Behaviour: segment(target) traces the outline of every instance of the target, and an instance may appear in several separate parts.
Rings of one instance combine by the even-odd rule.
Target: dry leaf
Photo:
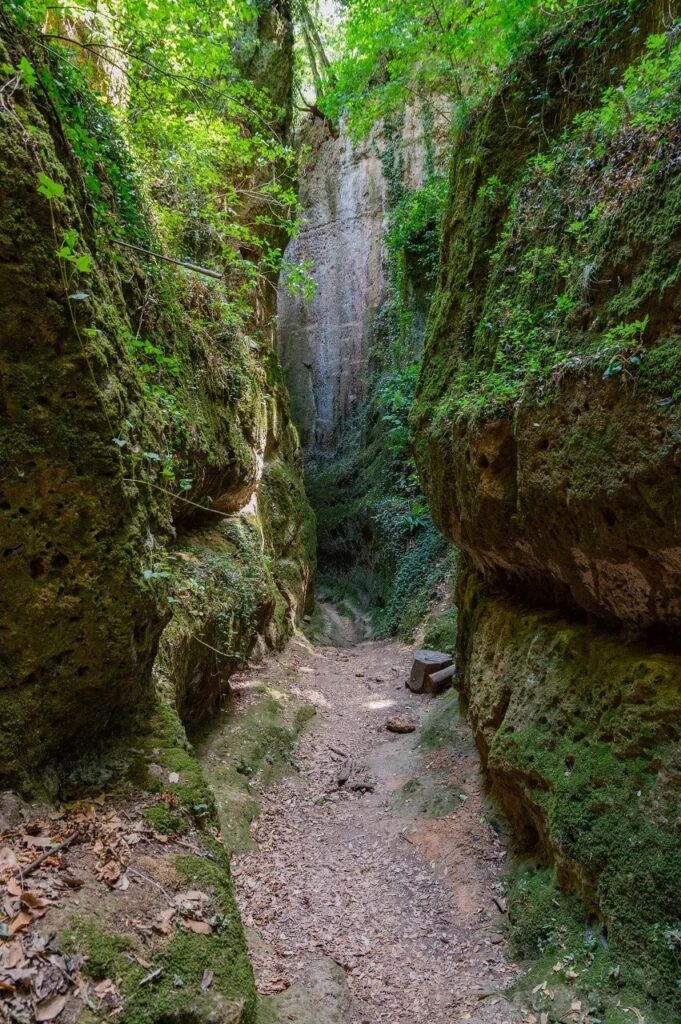
[[[197,934],[212,934],[212,926],[207,922],[184,917],[183,920],[183,924],[191,931]]]
[[[152,926],[154,930],[160,934],[168,935],[172,929],[172,921],[175,916],[176,912],[175,908],[170,908],[159,913]]]
[[[4,955],[3,960],[3,966],[5,970],[10,970],[19,967],[25,960],[25,954],[21,940],[17,940],[5,947],[3,951]]]
[[[93,987],[93,991],[99,999],[104,999],[108,994],[117,992],[115,986],[112,980],[107,978],[101,981]]]
[[[22,896],[22,901],[24,905],[32,909],[41,909],[46,906],[45,902],[39,894],[34,891],[25,891]]]
[[[31,923],[32,917],[28,912],[20,911],[11,922],[8,929],[8,934],[13,935],[26,929]]]
[[[10,878],[6,884],[6,888],[8,893],[12,896],[16,897],[20,897],[23,891],[21,884],[18,879],[14,878]]]
[[[0,848],[0,871],[1,871],[18,867],[18,861],[16,855],[12,849],[8,847]]]
[[[120,876],[122,869],[120,864],[114,860],[110,860],[100,868],[99,867],[98,875],[101,880],[112,886],[117,881]]]
[[[84,884],[84,880],[68,873],[62,875],[62,880],[68,888],[75,889],[81,888]]]
[[[58,995],[49,998],[40,1002],[35,1008],[35,1020],[38,1022],[51,1021],[60,1015],[66,1004],[66,997],[62,995]]]
[[[45,849],[54,845],[56,845],[49,836],[40,836],[24,835],[24,839],[27,845]]]

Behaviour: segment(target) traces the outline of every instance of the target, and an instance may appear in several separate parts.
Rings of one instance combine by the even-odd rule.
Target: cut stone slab
[[[433,681],[431,676],[453,666],[453,661],[450,655],[436,650],[421,649],[414,652],[412,668],[410,677],[406,684],[414,693],[437,693],[445,687]]]
[[[432,673],[429,677],[430,692],[439,693],[448,687],[452,682],[456,673],[456,666],[453,664],[437,672]]]

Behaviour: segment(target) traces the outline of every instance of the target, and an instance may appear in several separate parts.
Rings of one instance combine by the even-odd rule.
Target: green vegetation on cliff
[[[154,7],[122,2],[102,11],[17,2],[5,6],[1,18],[3,193],[0,209],[0,295],[3,301],[2,362],[7,396],[1,421],[3,566],[14,585],[2,594],[5,777],[27,784],[26,772],[70,744],[86,746],[115,721],[120,729],[151,696],[151,671],[161,641],[160,665],[169,666],[169,649],[192,651],[169,672],[180,712],[191,717],[215,705],[230,673],[261,631],[280,643],[305,604],[313,554],[313,527],[303,489],[297,442],[273,345],[274,292],[283,242],[294,227],[296,205],[290,177],[291,24],[277,6],[237,5],[221,16],[191,1]],[[232,534],[252,533],[221,579],[203,531],[209,524],[217,560]],[[203,565],[192,575],[180,557],[184,544],[204,554]],[[251,526],[230,521],[248,505]],[[168,555],[178,533],[184,535],[177,555]],[[284,515],[292,520],[287,532],[278,528]]]
[[[418,188],[409,183],[405,160],[405,118],[396,116],[382,126],[378,148],[386,191],[387,213],[382,239],[386,255],[386,294],[371,324],[368,398],[365,406],[347,425],[335,450],[320,454],[308,471],[308,493],[317,514],[321,593],[347,602],[348,609],[371,615],[374,633],[382,637],[396,632],[410,640],[423,620],[442,580],[452,570],[448,544],[433,525],[416,472],[408,419],[416,381],[424,326],[436,273],[441,212],[446,182],[438,168],[432,139],[433,111],[424,103],[418,121],[424,135],[424,180]]]

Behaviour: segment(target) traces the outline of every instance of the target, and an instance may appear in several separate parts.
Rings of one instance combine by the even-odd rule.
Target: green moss
[[[659,340],[657,345],[644,355],[637,377],[637,386],[640,391],[653,397],[666,407],[671,402],[677,405],[681,402],[681,340],[677,336]]]
[[[423,647],[442,651],[452,654],[456,647],[457,625],[457,607],[451,607],[439,614],[430,617],[427,621],[423,641]]]
[[[73,952],[79,949],[87,951],[87,972],[92,978],[99,980],[116,975],[122,962],[127,962],[125,955],[135,948],[135,942],[130,938],[101,931],[94,922],[84,919],[75,919],[63,934],[63,948],[68,952]]]
[[[570,1009],[573,1001],[578,1000],[606,1024],[624,1024],[631,1019],[629,1007],[636,1006],[650,1024],[672,1024],[676,1017],[642,994],[642,983],[645,979],[646,967],[634,960],[623,960],[620,953],[611,949],[609,939],[598,920],[588,914],[578,897],[564,894],[557,886],[553,870],[522,863],[515,867],[507,880],[508,894],[508,923],[507,932],[512,949],[519,958],[533,961],[513,990],[520,1003],[532,1005],[536,1012],[549,1012],[549,1020],[560,1020]]]
[[[241,851],[251,847],[250,825],[259,812],[259,795],[262,787],[270,784],[283,773],[291,771],[291,756],[300,732],[315,713],[313,707],[295,700],[285,693],[263,684],[259,690],[252,694],[247,707],[232,715],[228,702],[218,722],[208,724],[196,732],[195,739],[205,773],[214,794],[223,839],[229,851]]]
[[[152,666],[171,609],[175,620],[161,642],[161,653],[178,654],[175,699],[181,717],[190,719],[214,708],[229,675],[272,621],[271,642],[282,643],[302,607],[310,578],[315,536],[303,489],[297,437],[289,421],[276,353],[259,351],[229,318],[224,285],[204,282],[110,245],[111,232],[160,251],[131,156],[107,112],[69,62],[34,45],[28,31],[17,32],[9,15],[1,27],[0,61],[15,68],[24,57],[34,69],[41,86],[15,91],[17,117],[1,124],[3,190],[0,199],[0,248],[13,256],[3,260],[0,276],[2,372],[16,400],[0,425],[3,489],[0,513],[14,589],[0,610],[5,633],[0,678],[7,711],[1,732],[4,776],[24,784],[40,760],[93,743],[114,721],[122,731],[151,698]],[[199,513],[193,502],[208,509],[221,495],[237,493],[252,482],[255,447],[263,436],[277,455],[281,512],[263,553],[260,522],[228,553],[219,545],[212,558],[198,535],[177,545],[180,556],[197,547],[203,571],[182,572],[166,551]],[[57,253],[67,232],[76,234],[75,251],[93,258],[92,270],[76,273],[66,292]],[[50,204],[36,189],[40,172],[64,189]],[[279,526],[289,516],[297,534],[279,548]],[[224,652],[224,673],[217,671],[211,645]],[[87,295],[77,303],[67,302],[68,289]],[[21,125],[34,144],[24,146]],[[40,645],[25,642],[39,632]]]
[[[231,888],[227,861],[222,857],[216,861],[198,857],[178,857],[177,869],[186,880],[212,893],[218,902],[218,910],[212,919],[213,931],[211,935],[199,935],[178,926],[166,946],[152,953],[144,953],[153,965],[148,971],[126,954],[136,948],[136,941],[104,932],[97,923],[86,919],[74,920],[64,936],[65,948],[78,949],[86,955],[86,972],[94,981],[109,977],[116,980],[124,999],[124,1007],[118,1019],[125,1024],[159,1024],[170,1019],[209,1020],[216,1012],[220,998],[227,1004],[242,1005],[241,1024],[254,1024],[256,997],[252,971],[247,953],[245,939]],[[156,982],[140,988],[140,982],[151,969],[162,972]],[[210,992],[203,992],[201,985],[205,970],[213,971],[214,979]]]
[[[420,466],[434,488],[444,485],[432,477],[453,478],[451,423],[460,421],[462,436],[478,421],[510,416],[517,407],[535,408],[570,401],[575,387],[607,393],[655,407],[663,397],[675,399],[680,347],[666,336],[677,332],[671,297],[678,288],[679,266],[674,240],[681,213],[681,181],[677,161],[677,142],[668,115],[675,108],[680,48],[655,22],[656,34],[645,40],[652,23],[633,5],[622,21],[605,7],[586,27],[593,35],[593,57],[579,73],[580,86],[573,103],[563,103],[555,69],[571,63],[585,43],[580,25],[541,42],[474,117],[456,152],[447,211],[443,264],[434,300],[413,416]],[[653,66],[661,82],[656,90],[640,88]],[[613,82],[613,75],[622,77],[622,92]],[[624,115],[631,102],[632,122]]]
[[[445,746],[452,745],[456,730],[461,721],[458,692],[451,688],[438,700],[437,705],[428,715],[421,726],[419,733],[419,744],[426,749],[437,749]]]
[[[450,773],[432,773],[421,778],[414,778],[405,783],[393,801],[399,811],[407,807],[413,813],[430,818],[442,818],[453,813],[460,804],[461,784],[452,783],[449,779]]]
[[[681,795],[673,782],[679,770],[679,716],[681,712],[681,661],[676,657],[620,644],[584,626],[574,626],[549,613],[520,615],[508,604],[468,593],[462,605],[464,635],[476,637],[472,653],[465,663],[465,688],[493,789],[514,820],[523,843],[554,866],[558,880],[568,893],[575,893],[606,928],[611,955],[627,965],[627,979],[656,1004],[661,1019],[681,1009],[681,945],[674,939],[681,921],[678,879],[681,868],[681,846],[677,824],[681,817]]]
[[[190,830],[190,824],[186,817],[176,813],[164,802],[160,803],[148,808],[144,812],[144,817],[156,832],[166,835],[187,835]]]

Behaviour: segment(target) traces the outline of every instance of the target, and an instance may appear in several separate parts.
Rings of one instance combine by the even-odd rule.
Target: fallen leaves
[[[65,956],[58,947],[55,932],[40,933],[39,922],[56,903],[62,905],[77,894],[80,906],[95,907],[107,902],[106,917],[122,912],[121,930],[136,931],[143,946],[129,956],[145,970],[141,985],[154,984],[164,972],[154,960],[178,925],[198,934],[209,935],[215,930],[206,918],[214,912],[209,894],[196,889],[173,892],[131,863],[133,858],[154,863],[161,849],[157,835],[142,816],[144,806],[114,807],[99,799],[24,824],[0,836],[0,1020],[17,1023],[72,1020],[84,1003],[115,1017],[124,1005],[114,977],[92,982],[81,973],[84,961],[80,954]],[[213,984],[212,974],[203,978],[204,992]]]
[[[182,920],[183,925],[190,931],[196,934],[208,935],[212,933],[213,929],[210,923],[204,920],[198,920],[191,918],[184,917]]]
[[[37,1022],[51,1021],[58,1017],[66,1006],[66,997],[62,995],[47,998],[35,1006],[35,1018]]]
[[[8,935],[13,936],[29,927],[32,921],[32,917],[30,913],[21,910],[10,922],[8,928]]]

